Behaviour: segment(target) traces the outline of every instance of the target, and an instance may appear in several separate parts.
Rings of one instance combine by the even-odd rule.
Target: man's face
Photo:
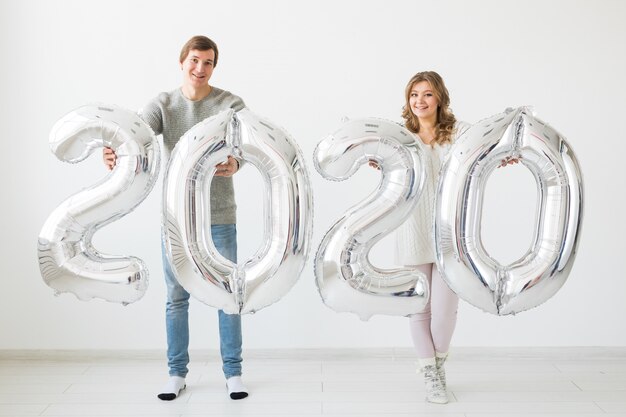
[[[212,50],[201,51],[197,50],[191,50],[185,60],[180,64],[183,72],[183,83],[196,88],[206,86],[212,74],[214,67],[215,52]]]

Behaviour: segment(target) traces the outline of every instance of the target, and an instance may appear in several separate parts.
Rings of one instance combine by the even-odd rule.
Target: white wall
[[[56,298],[39,275],[36,253],[37,235],[47,216],[62,200],[106,174],[97,155],[78,165],[63,164],[52,155],[47,144],[50,127],[67,112],[89,102],[106,102],[137,109],[159,92],[173,89],[181,83],[177,59],[180,46],[193,34],[207,34],[219,43],[221,55],[212,83],[242,96],[252,110],[286,128],[300,143],[310,167],[315,203],[314,252],[327,228],[350,206],[366,196],[377,184],[379,174],[364,168],[346,183],[329,183],[313,170],[311,155],[318,140],[339,127],[342,117],[374,116],[398,120],[406,81],[417,71],[434,69],[444,76],[452,95],[452,106],[459,119],[473,122],[514,105],[533,104],[539,116],[562,132],[577,152],[585,178],[585,218],[579,253],[567,284],[548,303],[514,317],[494,317],[462,302],[454,346],[507,346],[626,345],[623,261],[626,229],[623,217],[625,176],[620,168],[626,151],[623,131],[626,61],[626,3],[621,1],[501,1],[257,1],[59,1],[27,0],[0,3],[2,147],[0,225],[5,237],[0,253],[0,349],[92,348],[137,349],[164,348],[164,301],[159,242],[159,186],[135,212],[99,232],[94,243],[104,252],[135,255],[144,259],[151,271],[150,289],[142,300],[126,307],[101,301],[80,302],[69,293]],[[278,303],[244,320],[247,348],[410,346],[405,318],[376,316],[368,322],[325,308],[317,294],[310,260],[297,286]],[[530,174],[521,166],[498,172],[490,182],[485,217],[485,243],[498,256],[511,258],[525,250],[534,214],[535,189]],[[239,193],[240,258],[252,253],[260,240],[261,193]],[[217,348],[215,311],[197,302],[192,307],[192,348]],[[250,169],[237,175],[237,186],[252,188],[261,181]],[[384,266],[393,263],[390,249],[378,247],[373,257]]]

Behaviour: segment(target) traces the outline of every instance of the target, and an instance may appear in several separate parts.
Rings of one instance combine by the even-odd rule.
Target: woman
[[[440,75],[433,71],[419,72],[411,78],[406,87],[405,96],[406,101],[402,115],[405,120],[405,125],[424,145],[426,180],[416,208],[407,220],[398,230],[396,237],[396,251],[400,264],[419,270],[425,275],[429,283],[431,295],[425,310],[410,317],[410,329],[418,357],[420,370],[424,375],[426,387],[426,401],[443,404],[448,402],[444,366],[457,318],[458,297],[449,289],[436,268],[433,229],[434,212],[439,171],[451,144],[469,128],[468,124],[457,121],[449,107],[450,101],[448,91]]]

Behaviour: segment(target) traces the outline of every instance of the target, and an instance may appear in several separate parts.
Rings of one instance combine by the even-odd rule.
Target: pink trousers
[[[418,270],[426,275],[430,289],[430,299],[424,311],[409,317],[410,330],[417,354],[419,359],[434,358],[436,353],[448,353],[457,318],[458,297],[446,284],[437,270],[436,263],[415,266]]]

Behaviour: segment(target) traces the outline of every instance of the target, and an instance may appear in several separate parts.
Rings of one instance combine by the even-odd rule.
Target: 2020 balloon
[[[563,284],[573,264],[582,220],[582,179],[578,162],[565,139],[523,107],[479,122],[454,144],[440,177],[435,233],[438,265],[451,288],[470,303],[494,314],[511,314],[534,307],[551,297]],[[312,195],[303,159],[295,144],[281,129],[245,110],[238,113],[226,112],[204,121],[189,132],[170,162],[165,191],[165,244],[181,284],[202,301],[231,313],[253,312],[278,300],[295,283],[306,260],[312,225]],[[80,162],[101,145],[113,147],[118,157],[116,169],[101,182],[67,199],[48,218],[39,236],[38,256],[43,280],[57,292],[72,292],[80,299],[100,298],[125,304],[140,299],[146,290],[148,273],[141,259],[101,255],[91,246],[91,238],[98,229],[132,211],[151,191],[159,170],[159,149],[151,130],[133,113],[114,106],[85,106],[60,119],[51,132],[52,151],[63,161]],[[373,314],[409,315],[422,309],[429,291],[420,273],[405,269],[382,271],[372,266],[366,256],[373,245],[402,222],[416,202],[424,179],[419,144],[400,126],[374,118],[350,122],[318,145],[315,154],[315,167],[327,178],[338,180],[350,177],[360,165],[374,159],[383,169],[383,179],[374,195],[353,208],[331,228],[320,245],[315,263],[318,288],[326,304],[339,311],[353,311],[365,320]],[[265,202],[265,245],[242,268],[221,257],[203,231],[211,216],[201,201],[206,201],[213,168],[229,154],[234,154],[256,166],[264,177],[269,196]],[[538,217],[533,246],[513,265],[503,266],[488,256],[480,240],[480,218],[484,185],[494,167],[507,157],[518,157],[536,178],[539,192]]]
[[[113,148],[117,155],[117,163],[113,171],[101,181],[70,197],[55,209],[45,222],[38,239],[38,256],[41,274],[45,282],[58,293],[71,292],[84,301],[95,298],[126,304],[134,302],[143,296],[148,284],[148,271],[142,260],[135,257],[103,255],[92,246],[92,237],[97,230],[127,214],[143,201],[151,190],[158,176],[160,157],[158,142],[150,128],[133,112],[112,105],[86,105],[66,115],[55,124],[50,135],[50,142],[53,153],[62,161],[76,163],[84,160],[95,150],[104,146]]]
[[[529,108],[522,107],[489,118],[474,125],[454,144],[442,169],[438,190],[435,225],[435,236],[438,267],[450,288],[466,301],[488,312],[500,315],[512,314],[532,308],[544,302],[560,289],[572,268],[580,235],[583,206],[583,183],[579,165],[571,147],[557,131],[533,115]],[[533,240],[529,250],[511,265],[502,265],[488,254],[481,241],[481,217],[484,188],[489,176],[502,160],[516,157],[534,176],[538,189],[538,208]]]
[[[230,109],[209,118],[190,129],[180,140],[173,151],[168,165],[164,190],[164,239],[167,256],[179,282],[188,292],[205,303],[231,314],[252,313],[279,300],[296,282],[304,266],[308,252],[312,230],[312,197],[307,170],[301,152],[287,133],[269,121],[260,118],[246,108],[236,113]],[[239,265],[221,256],[213,244],[207,226],[211,224],[209,203],[210,185],[217,164],[225,161],[228,155],[233,155],[255,166],[263,177],[266,188],[264,204],[265,228],[262,246],[252,258]]]
[[[369,197],[350,209],[329,230],[320,244],[315,261],[316,282],[323,301],[334,310],[352,312],[365,321],[373,314],[410,315],[423,310],[430,294],[423,273],[407,268],[383,270],[372,265],[368,258],[370,250],[380,240],[400,225],[415,206],[423,185],[425,177],[421,148],[410,131],[396,124],[380,119],[369,118],[349,121],[338,130],[319,143],[314,154],[315,168],[326,178],[332,180],[343,180],[353,175],[362,165],[375,160],[381,168],[382,178],[377,188]]]

